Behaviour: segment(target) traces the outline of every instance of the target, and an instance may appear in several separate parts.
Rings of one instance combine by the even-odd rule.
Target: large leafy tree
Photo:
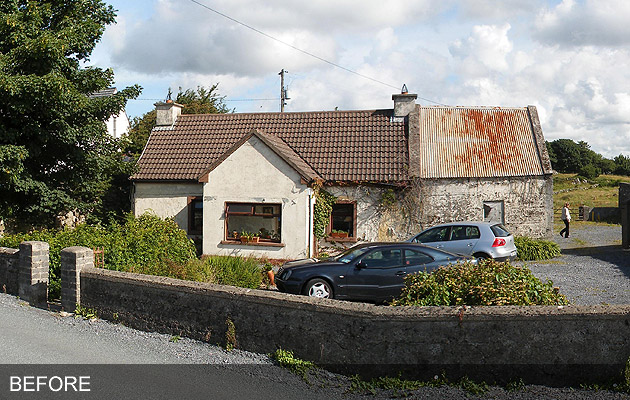
[[[112,70],[93,67],[83,67],[108,24],[114,23],[115,11],[99,0],[5,0],[0,3],[0,217],[12,217],[21,221],[48,224],[59,214],[76,209],[87,214],[102,208],[101,199],[111,187],[112,178],[130,168],[130,163],[123,162],[117,142],[107,135],[105,121],[124,107],[128,99],[138,97],[140,86],[129,87],[110,97],[92,97],[88,95],[113,85],[114,77]]]
[[[206,114],[227,113],[231,111],[227,107],[224,101],[225,97],[218,94],[218,83],[207,89],[200,85],[196,90],[188,89],[184,91],[180,87],[176,97],[175,102],[184,106],[182,110],[182,114]],[[126,142],[125,150],[134,154],[138,155],[142,152],[152,130],[156,123],[156,112],[155,109],[144,114],[140,117],[136,117],[132,119],[130,129],[125,138]]]

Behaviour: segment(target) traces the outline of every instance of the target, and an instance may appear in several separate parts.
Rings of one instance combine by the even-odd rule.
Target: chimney
[[[415,108],[416,104],[417,94],[410,94],[408,93],[406,85],[403,85],[402,89],[400,94],[396,94],[392,95],[392,99],[394,102],[394,111],[393,118],[407,117]]]
[[[181,112],[181,110],[184,106],[180,104],[176,103],[169,99],[165,103],[159,102],[160,103],[155,103],[157,115],[156,116],[156,126],[173,126]]]

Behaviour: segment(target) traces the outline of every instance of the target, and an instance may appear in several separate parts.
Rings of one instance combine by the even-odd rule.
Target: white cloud
[[[589,0],[579,3],[574,0],[564,0],[554,8],[543,10],[536,20],[536,31],[534,37],[544,43],[549,44],[558,44],[564,46],[583,46],[587,45],[606,46],[620,46],[630,44],[630,7],[630,3],[626,0],[613,0],[601,1]]]
[[[513,46],[508,37],[508,32],[511,28],[510,24],[505,23],[501,26],[491,25],[486,25],[474,26],[469,37],[463,40],[458,40],[449,47],[452,55],[464,59],[463,65],[470,64],[466,69],[470,71],[476,71],[481,74],[486,73],[485,69],[501,71],[507,70],[508,66],[507,57],[512,50]],[[482,66],[486,68],[479,68]]]
[[[285,111],[392,108],[391,96],[405,83],[421,104],[512,106],[537,105],[546,140],[564,138],[587,141],[593,149],[609,157],[630,153],[630,76],[623,72],[630,69],[630,51],[626,45],[630,39],[630,2],[620,1],[493,0],[397,1],[366,0],[360,3],[328,0],[311,2],[234,0],[200,1],[271,36],[377,81],[367,79],[297,51],[190,2],[167,0],[110,0],[119,3],[118,25],[109,27],[93,58],[95,64],[114,67],[119,87],[137,82],[146,88],[142,96],[148,99],[165,96],[167,88],[207,86],[220,82],[219,92],[231,99],[274,99],[280,96],[278,71],[283,68],[289,71],[285,79],[291,97]],[[279,111],[279,100],[227,102],[239,112]],[[144,113],[152,107],[152,101],[143,101]],[[123,11],[132,2],[133,14]]]

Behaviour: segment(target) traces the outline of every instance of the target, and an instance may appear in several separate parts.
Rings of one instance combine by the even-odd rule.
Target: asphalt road
[[[86,320],[32,307],[13,296],[0,293],[0,399],[52,399],[56,398],[107,399],[257,399],[336,398],[342,395],[338,388],[312,387],[299,377],[271,363],[268,356],[236,350],[229,352],[219,347],[188,339],[138,331],[102,320]],[[80,376],[87,377],[87,385],[78,386]],[[37,377],[47,377],[40,379],[41,386],[37,387]]]

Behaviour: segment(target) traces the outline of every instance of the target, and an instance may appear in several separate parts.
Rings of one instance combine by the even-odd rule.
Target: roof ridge
[[[217,113],[195,114],[181,114],[178,118],[184,117],[186,118],[204,116],[214,116],[218,117],[229,116],[262,116],[267,115],[272,116],[308,114],[328,114],[326,113],[335,114],[362,113],[387,112],[392,112],[394,109],[368,109],[366,110],[332,110],[310,111],[275,112],[261,112],[239,113]]]

